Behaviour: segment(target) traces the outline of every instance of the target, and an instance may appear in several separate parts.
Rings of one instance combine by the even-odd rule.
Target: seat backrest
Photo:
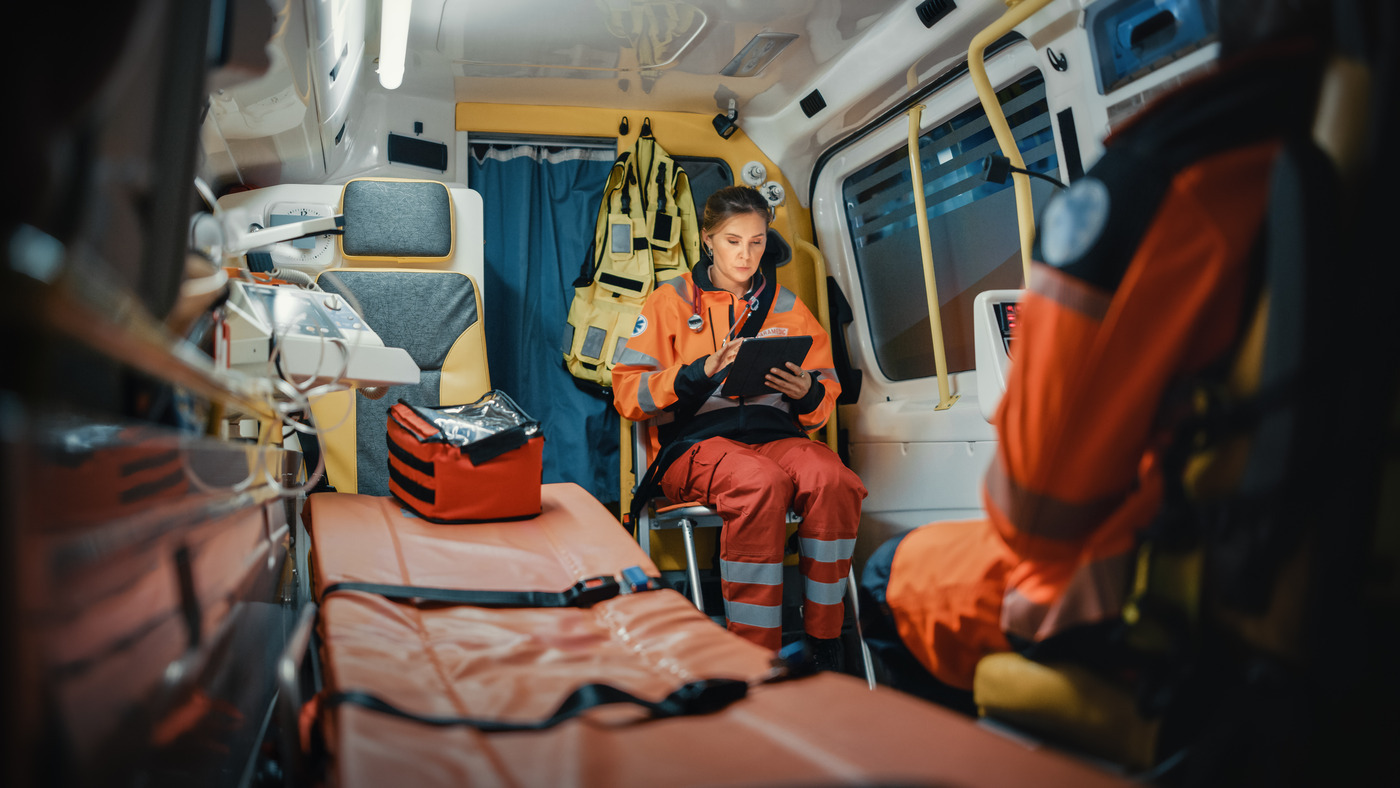
[[[321,397],[312,406],[321,433],[320,444],[325,460],[327,482],[338,491],[377,495],[389,495],[385,427],[388,408],[400,400],[424,406],[471,403],[490,390],[481,296],[474,279],[461,272],[369,268],[324,272],[317,281],[324,290],[345,296],[387,345],[406,349],[420,369],[420,384],[394,387],[375,400],[354,391],[345,391]]]
[[[345,231],[316,281],[323,290],[344,296],[387,346],[405,348],[420,369],[420,383],[412,386],[394,386],[374,400],[350,390],[326,396],[313,403],[326,469],[326,481],[338,491],[377,495],[389,495],[385,427],[388,409],[400,400],[419,405],[433,406],[470,403],[490,390],[483,313],[482,205],[477,192],[451,188],[437,181],[361,177],[342,186],[292,187],[303,191],[312,189],[324,200],[330,196],[325,189],[336,189],[336,211],[345,216]]]
[[[350,269],[323,273],[317,281],[325,291],[345,296],[387,345],[407,350],[421,372],[418,385],[394,386],[376,400],[350,390],[320,397],[312,405],[321,434],[321,446],[326,464],[326,480],[341,493],[389,495],[388,448],[385,439],[385,422],[391,405],[400,401],[431,406],[474,402],[492,388],[486,357],[486,332],[482,319],[482,299],[472,278],[462,273],[421,270]]]

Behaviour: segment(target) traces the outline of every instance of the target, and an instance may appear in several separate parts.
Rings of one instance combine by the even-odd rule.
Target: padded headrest
[[[452,255],[455,223],[451,193],[441,182],[388,179],[356,179],[347,183],[342,192],[341,211],[345,218],[344,233],[340,240],[342,253],[346,258],[377,259],[411,262],[444,260]]]
[[[760,266],[775,268],[787,264],[792,258],[792,251],[790,246],[777,231],[769,227],[767,231],[767,237],[765,250],[760,262]]]

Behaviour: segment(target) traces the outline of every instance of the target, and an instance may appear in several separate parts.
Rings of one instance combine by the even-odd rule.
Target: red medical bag
[[[539,423],[528,416],[502,391],[492,391],[471,404],[436,407],[415,406],[401,401],[390,408],[387,420],[389,491],[417,515],[434,522],[461,523],[531,518],[541,512],[542,453],[543,437]]]

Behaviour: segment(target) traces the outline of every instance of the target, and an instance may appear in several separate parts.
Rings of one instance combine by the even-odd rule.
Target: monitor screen
[[[994,308],[1004,347],[1009,358],[1012,357],[1012,343],[1017,320],[1018,302],[1001,302],[994,304]]]

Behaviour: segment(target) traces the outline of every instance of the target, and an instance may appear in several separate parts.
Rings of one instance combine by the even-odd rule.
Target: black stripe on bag
[[[435,476],[433,462],[416,457],[391,439],[387,441],[389,454],[411,469],[429,477]]]
[[[538,433],[536,429],[527,429],[527,425],[519,425],[483,438],[462,448],[474,466],[479,466],[509,452],[513,451],[525,445]]]
[[[644,237],[633,237],[633,251],[640,251],[648,248],[649,240]]]
[[[420,715],[400,709],[370,693],[355,690],[332,693],[324,700],[328,708],[347,703],[423,724],[441,727],[452,726],[467,726],[486,732],[530,731],[547,729],[598,706],[622,703],[630,703],[646,708],[654,719],[715,712],[746,696],[748,687],[746,682],[733,679],[707,679],[685,684],[658,702],[648,701],[619,688],[604,684],[589,684],[581,686],[567,697],[549,718],[531,722],[512,722],[489,719]]]
[[[390,463],[389,468],[390,480],[397,484],[402,489],[404,493],[427,505],[435,505],[435,491],[409,478]]]

